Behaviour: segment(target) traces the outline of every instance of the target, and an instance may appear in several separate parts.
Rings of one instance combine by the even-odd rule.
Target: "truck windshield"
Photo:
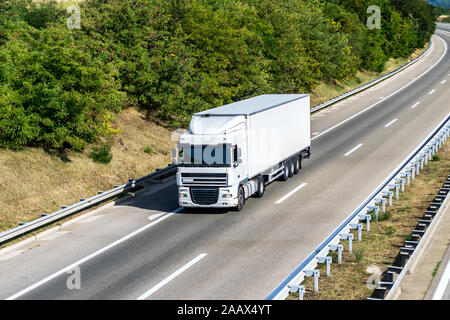
[[[178,145],[179,155],[179,164],[183,165],[202,166],[231,166],[231,145],[227,144],[220,144],[218,145]]]

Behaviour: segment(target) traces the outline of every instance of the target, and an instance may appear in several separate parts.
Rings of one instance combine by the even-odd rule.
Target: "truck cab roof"
[[[240,115],[247,116],[255,114],[296,100],[305,98],[310,96],[307,94],[269,94],[258,96],[241,101],[229,104],[223,106],[200,112],[193,115],[199,117],[222,116],[236,116]]]

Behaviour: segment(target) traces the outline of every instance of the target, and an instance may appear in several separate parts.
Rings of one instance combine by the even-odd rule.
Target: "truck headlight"
[[[232,194],[223,194],[223,196],[221,197],[226,198],[232,198]]]
[[[187,196],[188,195],[184,193],[180,193],[179,196],[181,198],[186,198]]]

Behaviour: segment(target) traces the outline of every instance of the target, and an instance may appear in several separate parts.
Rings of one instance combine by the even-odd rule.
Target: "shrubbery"
[[[385,63],[390,57],[408,57],[417,47],[423,47],[434,31],[434,17],[430,6],[423,0],[283,0],[87,0],[81,4],[82,30],[68,30],[65,23],[66,13],[56,4],[36,4],[29,0],[7,0],[0,3],[0,147],[17,148],[24,146],[41,146],[48,149],[66,149],[81,150],[88,144],[113,133],[110,124],[112,114],[129,105],[138,105],[169,125],[185,126],[194,112],[264,93],[289,93],[308,92],[320,82],[344,79],[355,75],[358,70],[382,71]],[[382,11],[381,30],[370,30],[366,27],[367,7],[374,4],[379,5]]]

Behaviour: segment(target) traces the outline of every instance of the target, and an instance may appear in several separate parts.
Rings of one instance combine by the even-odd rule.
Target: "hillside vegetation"
[[[81,3],[81,30],[69,30],[66,25],[67,13],[55,2],[35,3],[31,0],[8,0],[0,2],[0,147],[11,149],[35,146],[64,154],[69,150],[81,151],[90,143],[110,140],[117,132],[111,125],[116,113],[130,106],[139,106],[154,120],[169,126],[185,126],[195,112],[263,93],[288,93],[309,92],[322,82],[332,83],[350,78],[361,70],[381,72],[389,58],[407,57],[417,48],[423,47],[434,31],[434,18],[431,7],[425,0],[284,0],[87,0]],[[381,29],[369,30],[366,26],[368,5],[377,5],[382,9]]]

